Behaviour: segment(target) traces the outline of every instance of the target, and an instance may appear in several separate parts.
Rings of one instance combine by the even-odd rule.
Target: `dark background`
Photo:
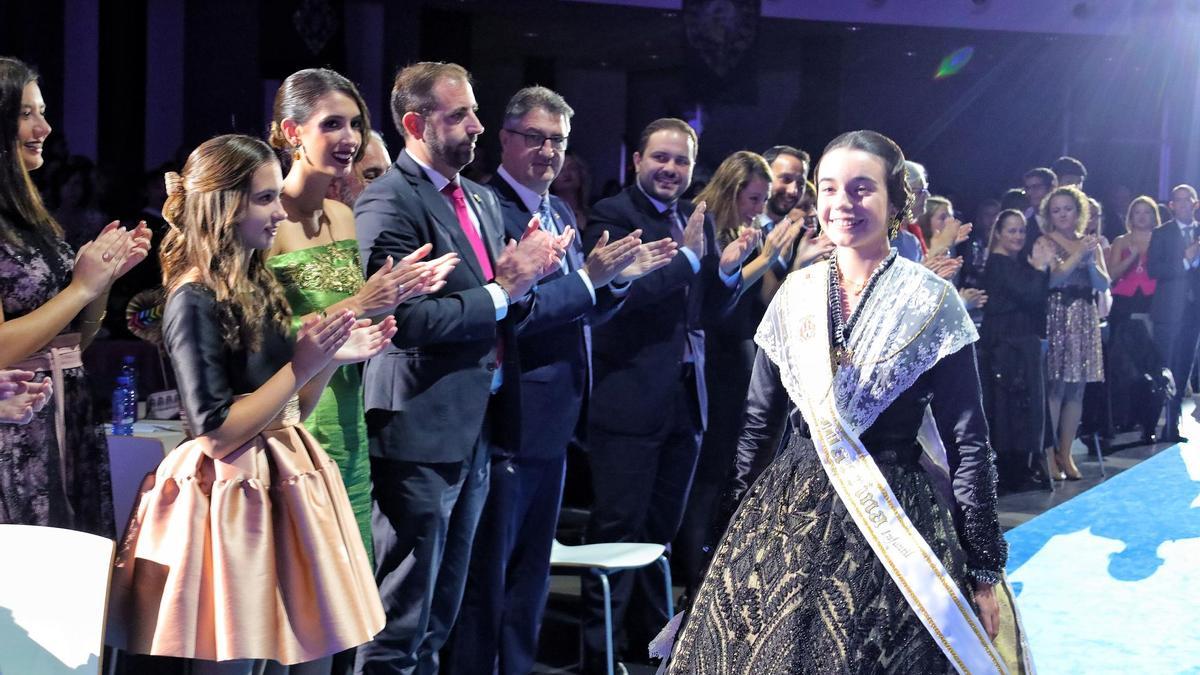
[[[184,158],[187,151],[212,134],[237,131],[265,136],[271,97],[278,82],[296,69],[319,65],[338,69],[359,84],[393,152],[401,146],[386,106],[394,70],[414,60],[453,60],[471,69],[486,131],[481,142],[485,164],[498,158],[496,134],[504,103],[518,87],[536,82],[559,90],[577,110],[570,146],[591,164],[595,194],[619,174],[642,126],[659,115],[679,116],[702,122],[699,178],[729,153],[742,148],[760,151],[776,143],[796,144],[815,154],[839,131],[872,127],[889,135],[930,170],[933,192],[953,195],[960,210],[970,213],[977,201],[1019,184],[1022,172],[1069,152],[1089,166],[1088,192],[1104,199],[1118,183],[1163,200],[1170,185],[1198,180],[1195,171],[1198,12],[1193,24],[1169,19],[1140,21],[1121,34],[1037,33],[943,27],[892,26],[852,21],[873,4],[847,2],[846,20],[838,23],[759,18],[753,42],[733,73],[718,79],[700,61],[685,37],[682,11],[549,0],[476,1],[472,0],[44,0],[0,5],[0,51],[38,66],[54,132],[73,153],[89,156],[118,183],[134,184],[147,169]],[[296,11],[330,26],[314,54],[297,28]],[[975,56],[958,74],[934,79],[941,58],[969,45]],[[1146,13],[1164,3],[1147,2]]]

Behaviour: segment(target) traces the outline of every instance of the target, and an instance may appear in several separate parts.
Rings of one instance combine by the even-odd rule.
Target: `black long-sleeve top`
[[[981,397],[974,347],[969,345],[938,362],[897,398],[861,435],[860,440],[867,450],[915,445],[926,405],[930,405],[946,450],[956,507],[954,518],[961,543],[968,556],[968,567],[975,578],[988,583],[997,583],[1007,560],[1007,549],[996,513],[996,474]],[[777,367],[761,349],[757,355],[748,396],[745,426],[739,440],[732,495],[739,502],[748,487],[775,457],[786,422],[790,419],[796,430],[806,429],[801,415],[783,387]]]
[[[983,320],[981,328],[981,342],[986,347],[1003,337],[1021,337],[1042,335],[1044,331],[1047,298],[1049,289],[1049,272],[1036,270],[1024,260],[993,252],[988,259],[983,277],[983,287],[989,299],[983,308]]]

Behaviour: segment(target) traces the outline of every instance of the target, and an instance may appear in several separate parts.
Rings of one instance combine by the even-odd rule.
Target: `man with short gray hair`
[[[639,231],[618,240],[601,242],[585,260],[577,236],[557,268],[537,283],[536,302],[528,318],[517,326],[517,346],[519,351],[521,408],[517,424],[521,431],[517,447],[492,457],[489,490],[473,545],[462,608],[445,654],[443,673],[467,675],[496,672],[502,675],[526,675],[535,663],[538,631],[549,590],[549,563],[563,487],[567,446],[577,425],[590,382],[589,326],[607,319],[622,305],[619,293],[613,290],[614,283],[628,289],[629,281],[648,270],[636,259],[641,244]],[[507,238],[520,239],[534,216],[543,230],[556,237],[575,227],[575,216],[563,200],[549,194],[549,186],[562,168],[574,111],[559,94],[539,85],[518,90],[507,105],[500,134],[502,163],[489,183],[498,201]]]

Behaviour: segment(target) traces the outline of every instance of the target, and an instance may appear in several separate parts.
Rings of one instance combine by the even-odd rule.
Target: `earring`
[[[302,156],[302,145],[297,144],[293,151],[293,161],[299,161]]]

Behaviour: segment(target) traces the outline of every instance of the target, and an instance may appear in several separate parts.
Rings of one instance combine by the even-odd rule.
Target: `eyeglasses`
[[[527,149],[541,149],[548,140],[552,148],[556,150],[561,150],[565,149],[568,140],[568,136],[547,136],[537,133],[526,133],[510,129],[503,130],[523,137]]]

